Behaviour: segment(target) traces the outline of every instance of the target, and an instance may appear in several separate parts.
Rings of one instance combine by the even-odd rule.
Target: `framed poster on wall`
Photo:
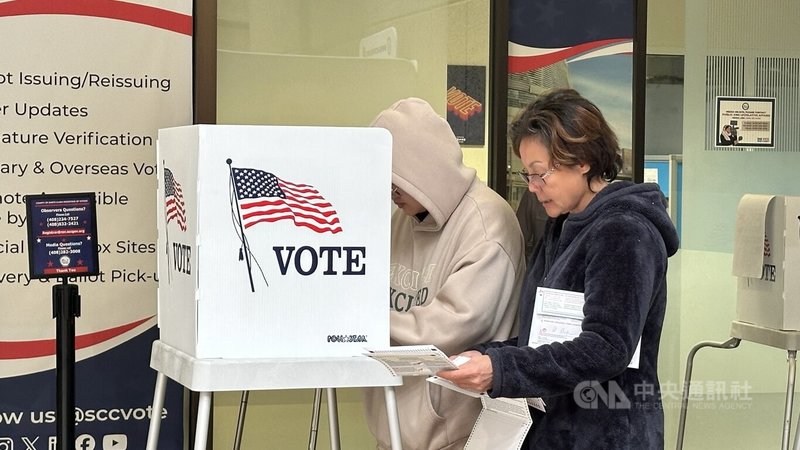
[[[775,98],[735,97],[717,97],[716,110],[716,146],[741,146],[774,148],[774,120]]]
[[[485,137],[485,112],[486,66],[447,65],[447,120],[461,145],[483,145]]]

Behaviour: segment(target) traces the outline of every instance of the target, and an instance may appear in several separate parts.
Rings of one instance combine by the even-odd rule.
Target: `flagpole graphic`
[[[258,224],[271,223],[289,219],[297,227],[303,227],[319,234],[328,233],[335,234],[343,231],[338,215],[333,207],[316,188],[307,184],[292,182],[260,169],[233,167],[231,158],[226,160],[229,167],[231,202],[231,213],[238,228],[242,245],[240,249],[240,260],[243,256],[246,261],[252,290],[254,291],[251,260],[256,264],[263,275],[260,265],[250,250],[245,230]]]
[[[251,254],[249,250],[249,246],[244,231],[239,203],[238,199],[240,195],[235,180],[232,164],[232,160],[229,157],[226,161],[229,167],[230,177],[230,187],[233,191],[232,202],[236,204],[236,219],[235,221],[239,227],[241,246],[239,250],[240,254],[240,260],[243,258],[246,262],[251,291],[255,292],[254,284],[252,275],[251,258]],[[231,211],[233,214],[233,205],[231,205]]]
[[[171,274],[172,270],[170,260],[170,246],[168,221],[169,213],[169,207],[166,201],[166,193],[167,191],[165,182],[164,191],[165,193],[165,223],[164,230],[165,228],[166,238],[165,249],[167,262],[168,284],[171,284]],[[164,171],[166,172],[165,160],[162,160],[162,167],[164,167]],[[166,177],[163,178],[166,181]]]

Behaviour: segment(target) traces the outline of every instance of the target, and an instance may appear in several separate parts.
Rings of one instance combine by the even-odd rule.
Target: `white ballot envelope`
[[[494,399],[489,397],[486,392],[478,392],[462,388],[446,379],[436,376],[430,376],[427,381],[475,398],[480,398],[482,403],[482,410],[474,425],[464,450],[519,450],[532,423],[531,417],[525,399],[498,398]],[[470,359],[465,357],[460,357],[452,362],[458,367]]]
[[[465,450],[519,450],[532,423],[529,409],[525,399],[505,398],[493,398],[485,395],[480,397],[483,407],[465,446]]]

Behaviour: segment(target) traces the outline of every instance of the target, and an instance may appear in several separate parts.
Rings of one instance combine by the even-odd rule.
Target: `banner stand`
[[[25,197],[28,222],[29,274],[30,279],[59,278],[61,283],[52,287],[53,316],[56,320],[56,388],[57,406],[56,410],[57,450],[72,450],[75,445],[75,318],[80,316],[80,297],[77,284],[68,284],[69,276],[99,276],[96,203],[95,192],[30,195]]]
[[[56,373],[57,385],[56,389],[57,401],[56,417],[57,431],[57,450],[73,450],[75,440],[75,317],[80,317],[80,298],[78,286],[74,284],[67,284],[67,277],[62,277],[60,285],[54,285],[52,290],[53,306],[53,316],[56,320],[56,358]]]

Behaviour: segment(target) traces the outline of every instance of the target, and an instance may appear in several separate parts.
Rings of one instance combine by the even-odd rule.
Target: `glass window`
[[[453,87],[482,102],[478,121],[472,116],[458,118],[469,121],[471,131],[485,138],[463,142],[465,164],[476,168],[480,177],[486,181],[488,161],[485,127],[488,115],[486,106],[489,52],[489,0],[452,1],[442,0],[313,0],[218,0],[217,123],[334,126],[366,126],[381,111],[399,99],[413,96],[425,99],[443,116],[448,115],[448,98],[450,102],[450,119],[459,117],[457,100],[464,99]]]

